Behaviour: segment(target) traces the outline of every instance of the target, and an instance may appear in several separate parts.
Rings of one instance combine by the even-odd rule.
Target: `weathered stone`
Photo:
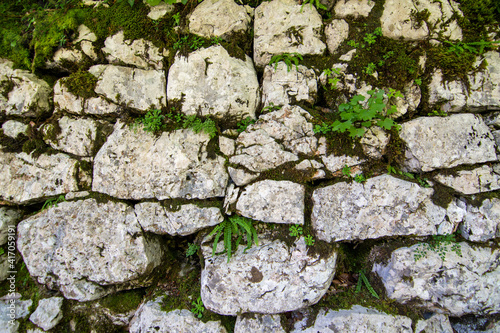
[[[234,154],[235,150],[235,140],[228,138],[224,136],[219,136],[219,148],[221,152],[222,153],[227,156],[231,156]]]
[[[338,0],[334,8],[335,12],[335,16],[338,17],[344,18],[348,16],[352,16],[357,19],[360,16],[367,17],[375,5],[375,1],[369,0]]]
[[[230,183],[226,190],[226,195],[224,199],[223,205],[224,213],[228,215],[232,215],[234,206],[238,198],[240,188],[236,187],[234,183]]]
[[[326,174],[324,170],[321,169],[324,168],[324,165],[314,160],[304,160],[295,166],[295,170],[299,171],[304,173],[304,178],[315,179],[320,179],[325,178]]]
[[[81,168],[81,162],[66,155],[61,153],[50,155],[42,155],[37,158],[31,156],[24,153],[17,154],[0,152],[0,183],[5,185],[0,187],[0,198],[10,202],[23,204],[42,201],[49,197],[64,194],[72,191],[76,191],[90,186],[90,172]]]
[[[312,196],[313,205],[311,221],[318,238],[328,242],[346,240],[359,240],[377,238],[387,236],[410,235],[429,235],[436,234],[436,228],[444,219],[446,210],[433,204],[431,200],[433,190],[429,188],[423,188],[414,183],[409,182],[387,175],[371,178],[362,184],[354,182],[350,183],[339,183],[315,190]]]
[[[288,68],[285,62],[281,61],[275,65],[267,65],[264,69],[262,88],[262,101],[265,107],[271,104],[278,105],[285,105],[303,101],[314,105],[317,94],[317,83],[316,76],[313,70],[301,65]]]
[[[159,109],[166,106],[166,86],[165,73],[160,70],[151,70],[135,69],[127,67],[110,65],[95,65],[90,68],[89,72],[98,78],[95,90],[96,93],[101,94],[115,103],[138,109],[144,111],[154,108]]]
[[[82,113],[85,101],[82,97],[72,94],[64,84],[64,79],[59,79],[54,86],[54,104],[56,111],[61,111],[63,110],[69,112],[69,113],[80,114]]]
[[[453,316],[460,316],[472,313],[478,315],[496,313],[500,311],[500,291],[498,287],[498,283],[500,276],[500,251],[486,247],[470,246],[467,242],[458,243],[461,251],[461,256],[445,245],[445,260],[441,258],[440,253],[427,249],[424,244],[416,244],[409,248],[405,247],[395,250],[387,264],[376,263],[373,267],[373,271],[379,275],[385,287],[388,297],[404,304],[411,301],[413,306],[418,306],[428,311],[443,313]],[[421,252],[425,250],[425,258],[416,260],[416,255]]]
[[[110,64],[122,65],[123,63],[144,69],[163,69],[163,59],[166,54],[165,52],[160,52],[159,48],[155,46],[152,42],[143,39],[125,40],[124,33],[125,32],[121,31],[107,38],[104,43],[105,46],[101,49]]]
[[[97,41],[97,36],[86,26],[82,24],[78,28],[78,35],[77,39],[74,40],[73,43],[79,43],[82,41],[88,41],[93,42]]]
[[[259,177],[260,173],[254,173],[241,169],[237,169],[230,167],[228,167],[228,171],[231,178],[234,183],[238,186],[243,186],[251,182],[257,178]]]
[[[224,220],[219,208],[213,207],[207,207],[203,208],[192,204],[181,205],[178,210],[170,211],[157,202],[145,202],[135,205],[135,211],[139,223],[144,230],[150,232],[157,234],[169,234],[173,236],[179,235],[184,236],[194,233],[200,229],[216,225]]]
[[[182,101],[181,111],[187,115],[194,115],[213,116],[219,118],[227,118],[238,121],[247,117],[255,118],[255,112],[259,99],[259,86],[256,73],[250,57],[246,56],[245,61],[231,57],[222,46],[213,46],[205,49],[201,49],[191,53],[186,57],[178,54],[169,70],[168,78],[167,95],[169,101],[176,100]]]
[[[419,320],[416,325],[415,329],[415,333],[454,333],[453,329],[451,326],[449,319],[446,315],[436,313],[429,318],[425,320]]]
[[[336,53],[337,49],[349,35],[349,26],[347,22],[342,19],[337,19],[339,20],[334,20],[329,24],[325,27],[326,43],[328,47],[329,52],[332,54]]]
[[[234,333],[245,333],[249,332],[256,333],[286,333],[281,324],[281,320],[279,315],[271,315],[249,314],[244,314],[237,317],[234,329]]]
[[[114,132],[110,135],[95,157],[94,164],[93,190],[123,199],[137,199],[155,198],[162,200],[171,198],[202,199],[224,196],[225,188],[229,177],[224,167],[225,159],[221,156],[210,157],[207,147],[210,140],[209,135],[203,132],[197,133],[190,129],[179,130],[169,133],[165,132],[157,138],[141,129],[132,129],[120,122],[116,123]]]
[[[386,148],[390,139],[390,135],[386,133],[383,129],[377,126],[373,126],[368,128],[363,136],[360,140],[361,145],[364,153],[368,156],[373,159],[381,159],[384,154],[385,156]]]
[[[17,222],[21,219],[22,215],[20,211],[17,209],[6,207],[0,207],[0,246],[1,246],[7,243],[9,233],[16,235],[16,228]]]
[[[27,128],[28,130],[28,125],[25,124],[21,122],[13,120],[10,120],[5,122],[2,126],[3,134],[9,137],[14,138],[21,134],[26,134]]]
[[[155,6],[150,6],[150,11],[147,16],[151,19],[154,20],[158,20],[165,16],[166,14],[174,11],[176,7],[172,4],[165,3],[163,2],[159,2],[161,3]],[[176,3],[181,2],[179,1],[175,1]],[[147,1],[144,2],[147,4]]]
[[[304,204],[305,186],[288,181],[281,181],[265,180],[257,182],[246,187],[241,194],[236,205],[237,212],[244,216],[260,221],[267,222],[293,224],[304,224]]]
[[[185,309],[166,312],[161,309],[163,297],[172,297],[167,295],[142,304],[137,311],[130,324],[129,333],[154,332],[160,333],[179,332],[192,332],[215,333],[226,333],[226,330],[219,321],[210,321],[205,323],[198,319],[190,311]]]
[[[308,5],[302,6],[293,0],[274,0],[270,2],[264,2],[255,9],[254,36],[254,61],[257,67],[263,67],[269,63],[273,55],[287,53],[298,53],[302,55],[322,55],[326,48],[325,44],[321,40],[322,19],[314,7]]]
[[[434,177],[435,180],[454,189],[455,190],[464,194],[474,194],[484,192],[492,191],[500,189],[500,175],[496,174],[491,166],[485,165],[481,167],[470,170],[462,170],[457,172],[456,175],[448,174],[439,174]]]
[[[18,235],[17,246],[31,275],[37,278],[39,283],[45,284],[52,289],[60,289],[65,298],[81,301],[95,300],[113,291],[148,285],[147,275],[161,263],[162,252],[159,241],[155,238],[145,238],[132,207],[125,204],[111,201],[100,204],[93,199],[79,201],[63,202],[23,221],[18,226]]]
[[[420,117],[405,123],[401,127],[400,136],[407,146],[405,166],[409,171],[430,171],[440,168],[451,168],[459,165],[480,163],[497,160],[494,139],[488,128],[481,118],[471,114],[461,114],[445,117]]]
[[[121,107],[115,104],[109,102],[101,97],[94,97],[86,100],[85,105],[83,112],[84,114],[95,115],[114,115],[119,113],[122,109]]]
[[[366,308],[359,305],[353,305],[350,310],[339,310],[337,311],[321,309],[317,315],[313,326],[307,328],[302,330],[292,330],[291,333],[296,333],[300,332],[309,333],[314,333],[318,332],[327,333],[345,332],[396,333],[412,333],[412,320],[408,317],[396,315],[396,316],[383,313],[371,308]]]
[[[73,67],[77,66],[83,62],[84,58],[84,53],[77,49],[59,48],[54,54],[52,61],[49,61],[44,65],[48,68],[53,69],[53,68],[69,72]]]
[[[13,69],[13,62],[4,59],[0,59],[0,86],[7,90],[2,94],[0,94],[0,111],[7,115],[27,117],[39,117],[49,112],[51,107],[50,103],[51,89],[48,83],[26,70]]]
[[[63,300],[65,300],[61,297],[53,297],[39,300],[38,305],[36,309],[30,317],[30,321],[41,328],[46,331],[51,329],[55,327],[61,320],[63,316],[62,308]]]
[[[486,199],[482,202],[481,207],[474,207],[471,205],[467,205],[467,212],[463,220],[463,224],[461,226],[461,233],[464,238],[473,241],[483,242],[500,236],[500,200],[496,198]]]
[[[90,192],[88,191],[81,191],[77,192],[70,192],[66,194],[65,199],[67,201],[90,196]]]
[[[28,309],[32,304],[32,300],[22,301],[18,300],[20,299],[10,298],[4,299],[3,296],[1,301],[0,299],[0,327],[2,327],[4,333],[14,333],[18,332],[19,322],[15,319],[25,318],[29,313]]]
[[[251,18],[244,6],[237,5],[233,0],[206,0],[198,5],[189,17],[189,28],[190,32],[207,38],[220,37],[224,38],[227,37],[233,33],[239,32],[246,33],[251,23]]]
[[[321,155],[322,161],[325,166],[331,173],[335,173],[335,172],[340,170],[346,166],[350,167],[358,165],[365,161],[356,156],[348,156],[346,155],[336,156],[333,154],[329,155]]]
[[[234,315],[247,312],[257,312],[263,314],[273,314],[296,310],[316,303],[325,294],[334,276],[337,254],[336,250],[331,250],[322,256],[308,254],[308,249],[302,236],[291,248],[279,240],[271,240],[259,234],[259,246],[253,246],[245,251],[246,246],[240,245],[228,263],[226,254],[212,257],[212,246],[204,245],[202,251],[205,258],[205,265],[201,274],[201,296],[205,307],[214,312],[225,315]],[[218,247],[219,251],[223,250],[223,242],[219,242]]]

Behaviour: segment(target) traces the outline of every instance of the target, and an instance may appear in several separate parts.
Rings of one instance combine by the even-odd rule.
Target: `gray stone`
[[[249,218],[265,222],[293,224],[304,224],[304,204],[305,186],[288,181],[283,181],[263,180],[250,185],[246,187],[241,194],[236,205],[236,209],[238,213]]]
[[[429,235],[436,234],[436,228],[445,218],[445,209],[433,204],[431,200],[433,190],[429,188],[423,188],[414,183],[409,182],[387,175],[384,175],[368,179],[365,183],[339,183],[315,190],[312,196],[313,207],[311,221],[318,238],[328,242],[346,240],[359,240],[377,238],[387,236],[410,235]]]
[[[239,188],[234,185],[236,184],[230,183],[226,190],[226,195],[224,199],[223,205],[224,213],[228,215],[232,215],[234,206],[238,198],[239,192]]]
[[[409,248],[405,247],[394,250],[387,264],[375,263],[372,270],[380,276],[388,297],[404,304],[411,301],[412,305],[421,307],[427,311],[437,312],[457,316],[468,314],[482,315],[500,312],[500,291],[498,287],[498,283],[500,276],[500,251],[488,247],[470,246],[467,242],[458,243],[461,251],[461,256],[451,249],[451,245],[445,246],[445,259],[443,260],[439,253],[427,248],[424,244],[416,244]],[[425,258],[417,259],[416,255],[423,251],[425,251]]]
[[[326,177],[326,173],[323,169],[324,165],[314,160],[304,160],[295,166],[295,170],[296,170],[303,173],[303,177],[311,179],[321,179]]]
[[[228,179],[228,175],[224,166],[225,160],[222,156],[210,157],[207,148],[210,138],[205,132],[195,133],[190,129],[179,130],[169,133],[165,132],[157,138],[153,135],[140,129],[132,129],[120,122],[116,123],[114,132],[110,135],[95,157],[94,162],[93,190],[119,198],[137,200],[151,198],[162,200],[171,198],[202,199],[224,196]]]
[[[478,193],[492,191],[500,189],[500,175],[496,174],[491,166],[485,165],[481,167],[470,170],[461,170],[455,173],[457,175],[449,174],[439,174],[434,177],[435,180],[445,185],[450,187],[459,192],[465,194],[476,194]]]
[[[238,169],[230,167],[228,167],[228,171],[232,181],[238,186],[243,186],[250,183],[251,182],[260,176],[260,173],[255,173],[249,172],[243,169]]]
[[[363,136],[360,140],[362,147],[364,153],[369,157],[373,159],[381,159],[386,152],[386,148],[390,140],[390,135],[386,133],[383,129],[377,126],[373,126],[368,128]]]
[[[335,311],[328,309],[321,309],[317,315],[313,326],[307,328],[302,330],[292,330],[291,333],[297,333],[301,332],[308,333],[313,333],[320,332],[325,333],[348,332],[387,333],[412,333],[412,320],[408,317],[396,315],[396,316],[383,313],[371,308],[366,308],[359,305],[353,305],[350,310],[341,310]]]
[[[275,65],[267,65],[264,69],[262,88],[262,101],[265,107],[271,104],[278,105],[285,105],[300,102],[306,102],[312,105],[315,101],[317,94],[317,83],[316,76],[313,70],[301,65],[288,68],[285,62],[281,61]]]
[[[233,0],[205,0],[195,8],[189,17],[189,32],[202,36],[206,38],[220,37],[225,38],[236,32],[246,33],[250,26],[251,18],[244,6],[237,5]]]
[[[9,121],[4,122],[2,126],[3,134],[7,136],[15,139],[18,135],[22,134],[26,134],[27,128],[28,130],[28,125],[25,124],[21,122],[13,120],[7,120]]]
[[[234,333],[245,333],[249,332],[256,333],[286,333],[281,324],[281,319],[279,315],[271,315],[249,314],[244,314],[237,317],[234,329]]]
[[[136,69],[127,67],[110,65],[95,65],[90,68],[89,72],[98,78],[95,90],[96,93],[101,94],[115,103],[144,111],[154,108],[159,109],[166,106],[166,81],[164,71],[158,70],[150,70]]]
[[[135,211],[139,223],[144,230],[150,232],[157,234],[168,234],[174,236],[178,235],[185,236],[194,233],[200,229],[216,225],[224,220],[219,208],[213,207],[202,208],[192,204],[181,205],[178,210],[170,211],[157,202],[144,202],[139,204],[135,205]]]
[[[348,38],[349,32],[349,26],[347,22],[342,19],[337,19],[339,20],[334,20],[329,24],[325,27],[326,42],[328,49],[331,54],[335,54],[337,49],[344,41],[344,40]]]
[[[160,333],[181,332],[226,333],[226,330],[219,321],[211,321],[204,323],[195,317],[193,313],[185,309],[179,310],[179,309],[167,312],[163,311],[161,307],[163,297],[171,297],[167,296],[159,297],[154,300],[143,303],[139,308],[131,321],[129,329],[129,333],[154,332]]]
[[[68,88],[64,84],[64,79],[59,79],[54,86],[54,105],[56,111],[64,111],[75,114],[82,114],[85,101],[83,97],[77,96],[70,92]]]
[[[471,205],[467,205],[467,213],[464,218],[461,227],[461,233],[464,238],[476,242],[482,242],[499,237],[500,237],[500,200],[496,198],[486,199],[482,202],[481,207],[475,207]]]
[[[217,118],[228,118],[238,121],[247,117],[255,118],[256,107],[259,101],[259,85],[256,72],[254,68],[250,57],[246,56],[245,61],[231,57],[227,51],[221,46],[213,46],[205,49],[200,49],[191,53],[186,57],[178,54],[169,70],[168,78],[167,95],[169,101],[176,100],[182,101],[181,111],[187,115],[194,115],[213,116]]]
[[[88,41],[93,42],[97,41],[97,36],[86,26],[82,24],[78,28],[78,35],[77,39],[74,40],[73,43],[79,43],[83,41]]]
[[[83,198],[90,196],[90,192],[86,191],[81,191],[77,192],[70,192],[66,194],[65,198],[67,201],[76,199]]]
[[[342,169],[347,165],[349,167],[357,166],[365,161],[356,156],[348,156],[346,155],[336,156],[333,154],[328,155],[321,155],[322,161],[326,168],[332,173],[334,173]]]
[[[148,4],[148,6],[150,6],[150,10],[147,16],[151,19],[154,20],[158,20],[165,16],[166,14],[174,11],[176,7],[172,4],[168,4],[163,2],[159,2],[161,3],[153,7]],[[143,1],[146,3],[147,4],[147,1]],[[175,2],[179,2],[181,1],[177,1]]]
[[[279,240],[271,240],[259,233],[259,245],[246,250],[244,245],[240,245],[228,263],[226,254],[212,257],[212,246],[202,245],[202,251],[205,258],[205,265],[201,274],[201,295],[205,308],[220,314],[234,316],[240,313],[251,312],[257,312],[263,314],[275,314],[295,310],[315,304],[326,292],[334,276],[337,254],[334,249],[322,256],[308,254],[308,249],[302,236],[291,248]],[[223,242],[218,243],[218,251],[223,250]]]
[[[219,148],[221,152],[222,153],[227,156],[231,156],[234,154],[235,150],[235,140],[228,138],[224,136],[219,136]]]
[[[7,243],[9,233],[16,235],[16,228],[17,222],[21,219],[22,215],[18,209],[6,207],[0,207],[0,246],[1,246]]]
[[[400,132],[400,136],[407,146],[405,166],[410,171],[426,172],[441,168],[451,168],[460,165],[481,163],[497,160],[494,138],[481,118],[472,114],[459,114],[446,117],[421,117],[402,124]]]
[[[338,0],[334,8],[335,12],[335,16],[338,17],[344,18],[348,16],[353,16],[354,18],[363,17],[367,17],[375,5],[375,1],[369,0]]]
[[[30,321],[41,328],[46,331],[51,329],[55,327],[61,320],[63,316],[62,308],[63,300],[65,300],[61,297],[53,297],[39,300],[36,310],[32,313],[30,317]]]
[[[429,318],[425,320],[419,320],[416,325],[415,329],[415,333],[454,333],[453,329],[450,323],[448,316],[441,314],[436,313]]]
[[[31,275],[37,278],[38,282],[52,289],[60,289],[65,298],[81,301],[95,300],[109,293],[124,289],[145,286],[150,282],[147,278],[154,268],[161,263],[162,252],[158,238],[144,237],[132,207],[116,202],[98,203],[93,199],[64,202],[43,211],[21,222],[18,226],[17,246]]]
[[[257,67],[263,67],[269,63],[273,55],[287,53],[298,53],[302,55],[320,55],[325,51],[326,46],[321,40],[322,19],[314,7],[308,5],[302,6],[293,0],[274,0],[270,2],[264,2],[255,9],[254,34],[254,61]]]
[[[45,67],[52,69],[57,69],[68,72],[75,66],[81,65],[84,59],[84,53],[77,49],[59,48],[54,54],[52,61],[46,62]]]
[[[109,102],[101,97],[94,97],[86,100],[85,105],[83,111],[84,114],[95,115],[115,115],[121,112],[122,108],[115,104]]]
[[[50,155],[41,155],[36,159],[31,156],[24,153],[17,154],[0,152],[0,183],[5,185],[0,187],[0,198],[9,202],[23,204],[42,201],[47,198],[86,188],[90,186],[90,172],[82,169],[81,162],[66,155],[61,153]]]

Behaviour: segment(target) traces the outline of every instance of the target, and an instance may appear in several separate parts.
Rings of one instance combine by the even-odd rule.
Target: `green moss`
[[[115,313],[126,313],[133,310],[137,309],[141,302],[144,295],[144,291],[140,289],[135,290],[124,291],[109,295],[100,300],[99,303],[103,306],[109,309]]]
[[[81,70],[76,71],[62,81],[65,86],[67,87],[70,92],[78,96],[85,98],[89,98],[97,96],[94,90],[97,82],[97,78],[89,72]]]

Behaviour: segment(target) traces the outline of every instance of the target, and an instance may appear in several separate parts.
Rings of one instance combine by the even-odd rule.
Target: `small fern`
[[[358,282],[356,289],[356,293],[359,293],[361,290],[362,284],[365,284],[366,287],[371,294],[371,295],[377,299],[381,299],[380,298],[369,282],[366,276],[363,271],[359,271],[359,275]]]
[[[285,63],[287,67],[287,71],[289,72],[293,66],[293,63],[296,67],[297,72],[298,71],[298,67],[299,61],[303,61],[303,56],[298,53],[282,53],[284,54],[275,55],[270,59],[269,65],[273,65],[274,63],[274,69],[276,70],[278,63],[281,61],[285,62]]]

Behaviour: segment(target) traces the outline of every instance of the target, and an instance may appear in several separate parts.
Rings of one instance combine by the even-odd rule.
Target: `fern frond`
[[[216,252],[217,245],[220,237],[224,228],[223,229],[222,223],[216,227],[212,233],[216,230],[217,230],[217,233],[215,237],[213,245],[213,249],[212,256],[215,256]],[[221,226],[220,227],[220,228],[217,227]]]
[[[232,237],[232,227],[230,223],[226,223],[225,225],[224,236],[224,243],[228,257],[228,261],[227,259],[228,263],[231,257],[232,249],[231,239]]]
[[[359,272],[359,275],[362,280],[370,293],[375,297],[375,298],[380,299],[378,295],[369,282],[366,276],[363,272]]]

